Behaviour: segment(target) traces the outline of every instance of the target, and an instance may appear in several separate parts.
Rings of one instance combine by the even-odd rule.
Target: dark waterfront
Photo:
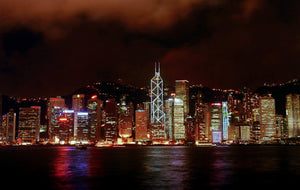
[[[14,189],[20,188],[25,189],[99,189],[104,188],[115,189],[119,188],[142,189],[248,189],[255,188],[261,189],[265,187],[269,189],[288,188],[297,185],[300,178],[300,146],[255,146],[209,147],[138,147],[112,148],[97,148],[91,147],[87,150],[79,150],[72,147],[64,147],[21,146],[17,147],[0,147],[1,179],[3,185],[7,185]]]

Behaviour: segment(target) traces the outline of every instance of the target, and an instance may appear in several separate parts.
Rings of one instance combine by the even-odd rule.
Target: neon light
[[[90,98],[92,99],[96,99],[97,97],[97,95],[94,95]]]
[[[213,106],[221,106],[221,103],[214,103],[210,104]]]

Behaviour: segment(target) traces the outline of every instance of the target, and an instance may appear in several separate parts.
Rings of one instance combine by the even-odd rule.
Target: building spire
[[[155,62],[155,74],[160,74],[160,62]]]

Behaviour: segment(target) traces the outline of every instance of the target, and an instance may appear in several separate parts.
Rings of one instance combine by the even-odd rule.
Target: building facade
[[[41,108],[42,107],[36,106],[32,106],[29,108],[19,108],[19,122],[18,137],[18,141],[22,143],[25,143],[34,144],[39,141],[40,122]]]
[[[261,141],[270,140],[276,136],[276,126],[275,107],[275,99],[270,96],[265,96],[267,97],[261,97],[259,104],[260,120]]]
[[[136,110],[135,115],[136,122],[135,123],[135,140],[138,141],[147,141],[149,140],[148,135],[148,123],[149,123],[147,115],[148,115],[146,110],[138,109],[140,110]]]
[[[96,98],[98,97],[94,95],[88,100],[87,104],[87,108],[89,119],[88,119],[90,130],[90,141],[93,142],[99,141],[101,138],[101,126],[102,114],[103,102],[100,100]]]
[[[286,109],[287,127],[287,134],[289,138],[299,137],[300,135],[300,95],[296,94],[290,94],[286,96]]]

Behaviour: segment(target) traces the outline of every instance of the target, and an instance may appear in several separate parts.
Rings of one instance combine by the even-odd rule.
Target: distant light
[[[97,97],[97,95],[94,95],[90,98],[92,99],[96,99]]]
[[[74,110],[64,110],[63,113],[74,113]]]
[[[80,98],[80,94],[77,94],[77,98]]]
[[[60,119],[59,117],[59,121],[64,122],[62,121],[67,121],[69,119],[65,117],[61,117]]]
[[[88,115],[88,112],[78,112],[77,115],[81,115],[83,116],[86,115],[84,116]]]
[[[176,95],[177,94],[173,92],[172,94],[171,92],[171,97],[175,97]]]
[[[213,106],[221,106],[221,103],[214,103],[210,104]]]

